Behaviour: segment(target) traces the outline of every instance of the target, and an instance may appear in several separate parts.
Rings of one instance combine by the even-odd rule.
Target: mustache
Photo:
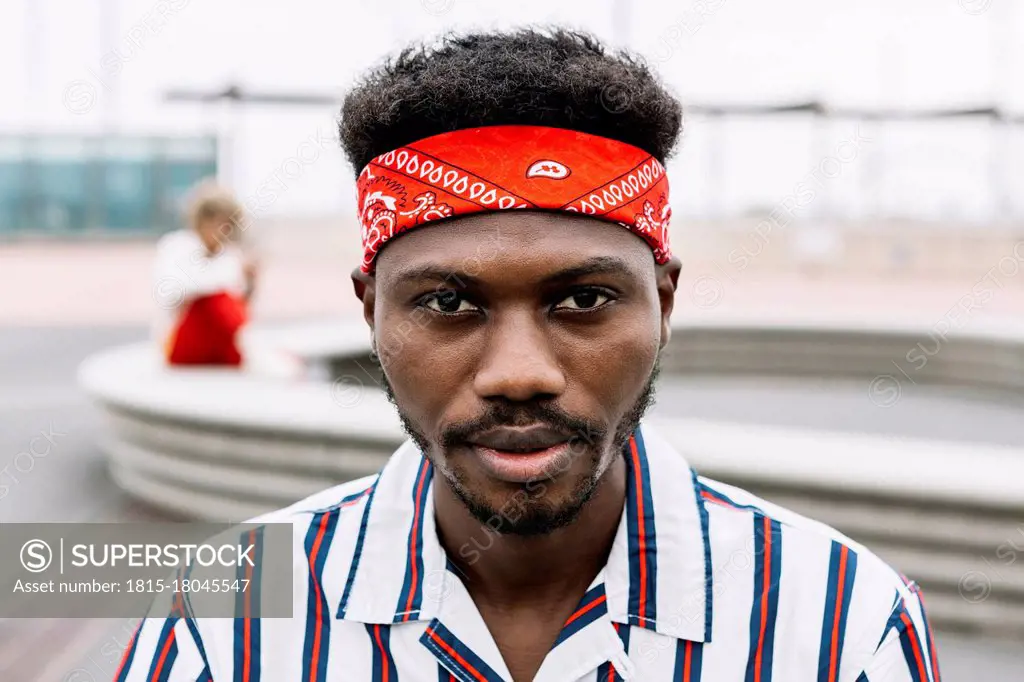
[[[602,440],[607,436],[607,429],[587,419],[572,415],[552,406],[539,403],[527,406],[498,403],[485,414],[477,418],[451,424],[443,429],[439,438],[439,444],[444,448],[449,448],[467,443],[476,434],[499,427],[523,427],[541,424],[565,434],[571,440],[580,439],[592,443]]]

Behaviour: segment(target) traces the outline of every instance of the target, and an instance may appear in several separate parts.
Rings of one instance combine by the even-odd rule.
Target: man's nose
[[[487,336],[483,357],[474,379],[475,392],[482,398],[500,398],[521,402],[539,398],[548,398],[559,395],[565,390],[566,380],[548,336],[543,327],[529,311],[502,316],[500,320],[495,320]]]

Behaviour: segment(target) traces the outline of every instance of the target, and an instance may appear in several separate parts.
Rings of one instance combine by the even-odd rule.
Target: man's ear
[[[370,328],[372,333],[374,329],[374,318],[376,281],[374,276],[364,273],[357,267],[351,274],[355,295],[363,303],[363,315],[364,319]]]
[[[664,348],[670,340],[671,334],[671,314],[673,310],[678,283],[678,279],[681,272],[681,261],[674,255],[669,261],[661,265],[656,265],[656,284],[659,300],[661,316],[661,335],[660,348]]]

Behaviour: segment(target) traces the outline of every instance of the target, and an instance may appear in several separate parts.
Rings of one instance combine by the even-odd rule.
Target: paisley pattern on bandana
[[[671,213],[668,182],[664,166],[646,151],[615,140],[565,129],[536,126],[491,126],[450,132],[426,138],[374,158],[360,173],[357,183],[358,210],[364,254],[361,270],[371,274],[376,255],[385,243],[406,231],[434,221],[484,212],[518,209],[539,209],[581,214],[620,225],[642,237],[652,249],[659,265],[671,257],[668,229]]]

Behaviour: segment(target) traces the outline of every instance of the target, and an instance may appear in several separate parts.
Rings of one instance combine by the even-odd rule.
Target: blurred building
[[[182,197],[198,179],[217,174],[217,143],[213,137],[155,137],[108,135],[0,135],[0,238],[30,233],[34,235],[74,236],[94,233],[137,234],[162,232],[177,226]]]

